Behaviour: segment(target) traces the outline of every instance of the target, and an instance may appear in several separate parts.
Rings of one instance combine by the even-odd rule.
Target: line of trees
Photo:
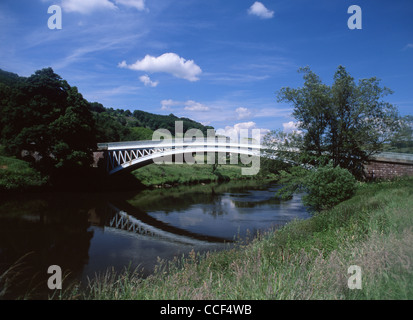
[[[37,71],[29,77],[21,77],[13,73],[0,70],[0,143],[7,154],[30,161],[35,161],[36,168],[48,175],[55,171],[75,172],[82,168],[89,168],[92,160],[92,154],[98,142],[126,141],[135,140],[150,140],[154,130],[161,128],[169,129],[174,135],[175,127],[175,121],[183,121],[184,128],[197,128],[206,133],[208,128],[197,122],[186,118],[179,118],[172,114],[168,116],[158,115],[137,110],[133,113],[129,110],[106,108],[98,102],[88,102],[82,95],[75,86],[71,86],[50,68],[46,68]]]

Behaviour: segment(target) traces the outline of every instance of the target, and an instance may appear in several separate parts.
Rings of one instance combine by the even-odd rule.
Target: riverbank
[[[7,191],[11,192],[16,191],[28,191],[39,190],[45,186],[47,179],[41,176],[39,172],[30,167],[29,163],[24,161],[13,158],[2,156],[0,154],[0,191]]]
[[[389,182],[371,183],[360,184],[355,195],[350,199],[329,210],[315,214],[311,219],[292,222],[279,230],[264,234],[246,243],[240,243],[232,250],[203,254],[191,253],[188,257],[162,262],[151,277],[142,279],[138,272],[128,272],[118,275],[108,273],[105,277],[92,280],[86,293],[76,288],[64,291],[60,298],[65,299],[179,299],[261,299],[413,299],[413,248],[411,244],[413,240],[413,178]],[[349,266],[359,266],[362,273],[361,289],[350,290],[348,286],[350,274],[348,272]]]
[[[140,169],[133,171],[132,175],[144,185],[147,187],[154,187],[158,188],[163,187],[170,187],[174,185],[180,185],[197,184],[228,181],[239,180],[266,179],[276,179],[276,174],[270,174],[255,176],[242,175],[242,166],[238,165],[218,165],[214,171],[212,165],[198,164],[189,165],[187,164],[165,164],[161,165],[155,164],[151,164]]]
[[[130,173],[122,174],[111,177],[106,176],[96,169],[92,169],[88,171],[78,172],[60,177],[54,177],[54,181],[50,181],[50,177],[43,177],[26,162],[18,159],[2,156],[0,156],[0,191],[8,192],[47,191],[61,190],[68,191],[72,190],[89,191],[139,190],[149,188],[166,188],[179,185],[187,185],[238,180],[246,180],[257,179],[272,180],[276,179],[276,174],[270,174],[251,176],[242,175],[242,165],[219,165],[214,169],[212,165],[198,164],[189,165],[187,164],[152,164],[136,170]]]

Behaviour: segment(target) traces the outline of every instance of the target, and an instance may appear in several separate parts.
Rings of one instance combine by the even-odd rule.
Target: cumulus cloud
[[[185,106],[184,110],[191,111],[209,111],[210,109],[209,107],[202,104],[198,102],[191,100],[189,100],[184,103],[185,105]]]
[[[181,104],[180,102],[172,100],[173,99],[168,99],[166,100],[162,100],[161,103],[161,110],[170,110],[172,106],[175,106]]]
[[[249,108],[240,107],[236,109],[237,117],[238,120],[244,119],[250,117],[251,115],[251,111],[247,109]]]
[[[149,76],[148,75],[144,75],[140,77],[139,76],[140,81],[146,86],[152,87],[156,87],[159,83],[158,81],[155,82],[151,80]]]
[[[298,124],[297,122],[289,121],[291,122],[283,123],[283,131],[287,133],[297,132],[298,134],[302,133],[302,131],[298,130]]]
[[[251,15],[255,15],[263,19],[269,19],[273,17],[274,13],[274,11],[271,11],[266,8],[261,2],[256,1],[248,10],[248,13]]]
[[[193,60],[187,60],[181,57],[174,53],[166,53],[158,57],[147,55],[141,60],[136,61],[133,65],[127,65],[126,61],[122,61],[118,66],[122,68],[126,68],[137,71],[143,71],[151,73],[168,73],[173,75],[173,76],[191,81],[191,82],[199,80],[198,75],[200,75],[202,72],[201,68],[195,64]]]
[[[267,129],[258,128],[255,122],[248,122],[238,123],[233,126],[227,126],[224,128],[217,129],[216,132],[217,135],[221,135],[229,137],[234,141],[241,141],[245,139],[252,138],[256,140],[262,139],[264,135],[271,131]],[[258,142],[260,141],[255,141]]]
[[[62,0],[61,4],[63,8],[66,12],[77,12],[83,14],[87,14],[97,10],[112,9],[112,10],[119,8],[115,4],[119,4],[126,7],[131,7],[136,9],[142,11],[146,9],[145,4],[145,0],[116,0],[114,2],[107,0]]]

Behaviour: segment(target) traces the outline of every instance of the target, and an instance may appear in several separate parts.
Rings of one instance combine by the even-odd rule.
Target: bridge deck
[[[252,143],[237,143],[228,141],[221,139],[194,139],[196,140],[188,139],[174,139],[170,140],[153,141],[151,140],[145,141],[136,141],[120,142],[98,143],[98,151],[124,150],[131,149],[140,149],[151,148],[164,147],[199,146],[235,147],[244,148],[248,148],[259,149],[262,147],[260,144]]]
[[[413,154],[402,153],[388,152],[383,152],[375,155],[371,157],[373,161],[387,162],[405,164],[412,164],[413,166]]]

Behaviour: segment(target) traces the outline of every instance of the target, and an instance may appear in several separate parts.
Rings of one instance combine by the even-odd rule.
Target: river
[[[8,269],[7,278],[11,281],[3,298],[13,299],[29,293],[36,298],[43,298],[51,293],[46,285],[49,276],[47,270],[50,265],[58,265],[67,279],[79,280],[83,283],[97,274],[103,274],[109,269],[119,272],[127,268],[140,271],[144,277],[152,273],[159,259],[171,259],[175,256],[181,256],[193,250],[200,252],[225,249],[235,241],[252,237],[258,232],[280,227],[294,219],[305,219],[310,216],[302,204],[300,195],[296,195],[289,201],[279,201],[273,197],[278,187],[275,183],[264,183],[260,181],[242,181],[225,183],[175,187],[167,189],[144,190],[139,192],[85,193],[52,193],[0,196],[0,295],[6,284],[4,275]]]

